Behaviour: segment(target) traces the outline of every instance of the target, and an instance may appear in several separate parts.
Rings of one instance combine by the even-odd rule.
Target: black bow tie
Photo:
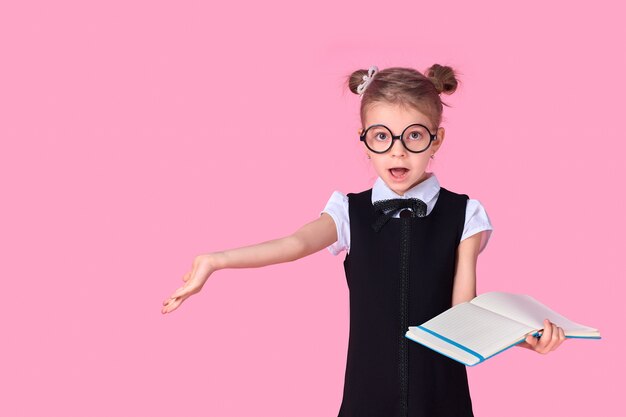
[[[373,205],[376,212],[379,213],[379,216],[372,226],[377,233],[387,221],[392,217],[394,213],[401,209],[411,208],[410,217],[422,217],[426,216],[427,206],[422,200],[415,198],[411,198],[407,199],[392,199],[376,201]]]

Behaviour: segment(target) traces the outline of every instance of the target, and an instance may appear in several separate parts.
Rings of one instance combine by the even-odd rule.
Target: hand
[[[161,311],[164,314],[171,312],[180,306],[182,302],[192,295],[200,291],[210,275],[216,269],[213,265],[211,253],[204,255],[198,255],[194,260],[191,271],[186,273],[183,277],[184,285],[180,287],[167,299],[163,301],[163,307]]]
[[[547,318],[544,321],[544,328],[543,332],[539,338],[529,335],[527,336],[525,341],[517,345],[519,346],[527,348],[542,354],[546,354],[560,346],[565,339],[565,337],[563,329],[550,322]]]

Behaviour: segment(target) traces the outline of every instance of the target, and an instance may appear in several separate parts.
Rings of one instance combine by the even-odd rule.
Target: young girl
[[[426,171],[429,161],[442,146],[445,130],[440,125],[443,110],[440,93],[452,94],[456,89],[458,81],[451,67],[434,65],[424,75],[410,68],[389,68],[379,72],[377,67],[355,71],[349,78],[349,90],[361,96],[361,127],[359,137],[378,177],[372,188],[358,193],[333,193],[320,216],[289,236],[255,245],[197,256],[190,271],[183,276],[184,285],[164,301],[163,313],[171,312],[190,296],[199,292],[212,272],[225,268],[258,267],[302,258],[327,247],[335,256],[345,249],[344,267],[350,294],[350,328],[343,397],[338,417],[446,416],[461,417],[473,415],[465,366],[404,337],[409,325],[421,324],[456,304],[470,300],[476,296],[476,264],[478,255],[488,242],[492,228],[484,208],[478,201],[440,187],[435,174]],[[565,338],[562,329],[546,320],[542,336],[538,339],[530,336],[520,345],[543,354],[556,349]]]

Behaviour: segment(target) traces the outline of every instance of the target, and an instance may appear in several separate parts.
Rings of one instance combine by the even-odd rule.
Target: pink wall
[[[413,66],[422,70],[435,63],[451,65],[461,73],[461,85],[445,110],[446,141],[433,166],[443,186],[481,200],[496,229],[479,262],[478,292],[499,290],[531,294],[572,319],[601,329],[602,341],[567,341],[558,351],[545,356],[517,348],[468,370],[476,416],[622,416],[624,324],[623,236],[625,232],[623,107],[625,62],[621,42],[626,36],[619,2],[596,1],[588,7],[569,2],[366,2],[254,2],[214,6],[197,2],[23,1],[0,5],[0,187],[3,196],[0,221],[3,304],[0,376],[3,416],[334,416],[340,404],[348,333],[348,294],[340,257],[323,251],[301,261],[254,270],[225,270],[213,275],[203,290],[170,315],[160,315],[161,302],[178,286],[196,254],[255,243],[288,234],[317,216],[334,189],[349,192],[368,188],[375,177],[356,138],[359,99],[343,88],[344,76],[361,67]]]

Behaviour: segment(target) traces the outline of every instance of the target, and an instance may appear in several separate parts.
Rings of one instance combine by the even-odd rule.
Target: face
[[[426,151],[419,153],[414,153],[407,150],[399,140],[394,140],[392,148],[385,153],[381,154],[375,153],[366,148],[366,152],[371,159],[372,164],[376,172],[392,191],[399,195],[403,195],[408,190],[428,177],[426,170],[430,158],[440,147],[443,141],[445,132],[441,126],[436,133],[437,137]],[[388,127],[394,135],[400,135],[407,126],[416,123],[426,126],[431,133],[435,133],[435,127],[427,116],[415,109],[402,107],[398,105],[379,102],[373,105],[365,114],[364,129],[359,130],[359,135],[368,127],[374,124],[382,124]]]

